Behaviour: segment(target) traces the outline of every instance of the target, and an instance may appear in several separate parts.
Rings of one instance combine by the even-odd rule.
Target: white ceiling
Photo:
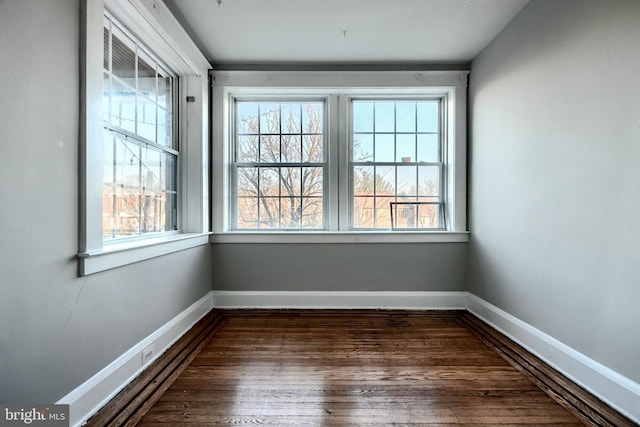
[[[214,64],[457,64],[468,63],[501,31],[526,4],[529,0],[222,0],[219,7],[217,0],[164,0],[167,5],[208,58]]]

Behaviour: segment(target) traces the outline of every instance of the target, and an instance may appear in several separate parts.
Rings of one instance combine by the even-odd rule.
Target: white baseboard
[[[247,308],[270,309],[378,309],[433,310],[466,309],[467,292],[388,292],[327,291],[213,291],[214,304],[216,308],[226,309]]]
[[[584,388],[636,423],[640,424],[640,384],[635,382],[577,351],[552,337],[473,294],[469,294],[467,307],[469,311],[540,358],[546,363]]]
[[[541,331],[482,299],[467,292],[402,292],[290,291],[211,291],[162,327],[136,345],[91,378],[56,403],[70,405],[70,427],[79,427],[141,372],[141,352],[152,344],[156,350],[155,358],[167,349],[200,319],[213,308],[227,309],[240,308],[273,309],[378,309],[433,310],[466,309],[540,358],[545,362],[635,422],[640,424],[640,384],[591,359]]]
[[[205,315],[213,308],[213,296],[211,291],[150,335],[138,343],[92,377],[62,398],[57,404],[70,404],[70,414],[69,427],[77,427],[82,425],[94,414],[137,376],[151,363],[164,352]],[[149,347],[153,346],[155,353],[153,357],[142,364],[141,352]]]

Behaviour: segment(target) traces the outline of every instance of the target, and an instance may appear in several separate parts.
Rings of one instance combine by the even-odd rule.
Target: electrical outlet
[[[144,366],[154,357],[155,353],[155,348],[154,344],[152,344],[147,347],[141,352],[141,365]]]

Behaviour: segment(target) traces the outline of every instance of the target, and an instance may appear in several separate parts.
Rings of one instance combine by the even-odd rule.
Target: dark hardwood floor
[[[482,340],[459,312],[315,311],[240,311],[223,312],[225,323],[142,418],[138,426],[279,425],[301,426],[448,425],[503,426],[545,425],[556,426],[583,425],[580,419],[555,401],[528,377]]]

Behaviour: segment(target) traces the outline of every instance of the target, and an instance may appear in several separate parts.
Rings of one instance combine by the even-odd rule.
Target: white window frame
[[[230,120],[230,129],[235,129],[237,124],[235,120],[235,111],[234,106],[236,101],[275,102],[318,102],[323,104],[323,112],[325,119],[323,125],[323,142],[327,140],[327,125],[326,121],[328,100],[327,97],[287,96],[280,96],[276,98],[268,96],[265,98],[253,96],[248,98],[236,94],[232,96],[230,100],[232,108]],[[229,199],[237,201],[237,177],[238,163],[243,163],[235,160],[236,155],[235,151],[237,142],[235,139],[235,132],[232,132],[229,148],[230,157],[229,194]],[[228,222],[230,230],[244,232],[248,231],[259,232],[277,232],[281,231],[302,232],[310,231],[315,232],[324,230],[304,229],[276,229],[244,230],[236,228],[237,220],[237,208],[235,203],[228,203]],[[326,178],[328,174],[327,145],[325,142],[324,148],[322,165],[314,165],[317,167],[322,167],[323,173],[323,195],[327,195],[327,183]],[[293,167],[302,167],[307,164],[302,161],[296,163],[292,163]],[[327,216],[325,211],[323,217],[323,228],[327,227]],[[323,207],[326,203],[326,197],[323,197]]]
[[[466,215],[466,137],[467,79],[469,71],[457,71],[337,71],[333,72],[309,71],[212,71],[212,86],[213,159],[212,168],[213,243],[346,243],[405,242],[468,242]],[[261,231],[233,230],[230,203],[235,203],[230,183],[230,174],[233,131],[231,127],[234,99],[252,96],[277,98],[284,96],[327,98],[327,139],[328,173],[326,177],[326,230],[318,231],[295,230]],[[350,230],[350,211],[350,186],[350,129],[349,104],[351,98],[372,97],[397,98],[408,97],[438,97],[442,99],[444,145],[443,149],[445,201],[447,228],[441,231],[423,230]]]
[[[83,276],[209,243],[209,173],[208,136],[209,128],[208,105],[208,71],[211,66],[165,5],[160,0],[83,0],[81,20],[81,72],[80,151],[79,197],[80,206],[79,247],[79,275]],[[103,242],[102,223],[102,118],[103,18],[106,12],[111,16],[169,68],[178,78],[177,91],[179,95],[176,126],[180,147],[178,170],[178,231],[142,236],[121,241]]]

